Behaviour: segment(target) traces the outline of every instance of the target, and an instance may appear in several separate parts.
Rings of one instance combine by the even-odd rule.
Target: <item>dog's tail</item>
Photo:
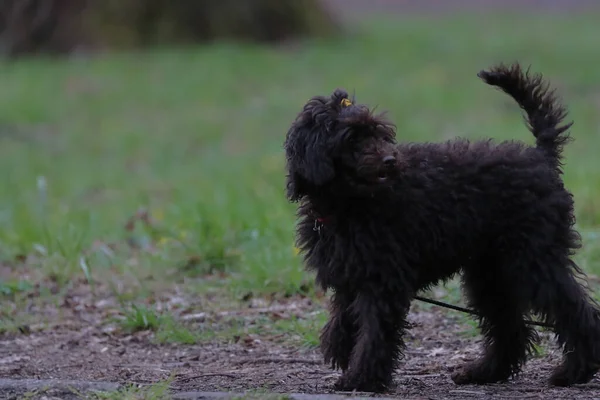
[[[525,120],[528,127],[537,140],[537,147],[547,152],[557,165],[561,165],[561,155],[564,145],[571,139],[567,131],[572,126],[573,122],[560,125],[567,115],[567,111],[559,102],[554,90],[550,90],[548,85],[543,79],[541,74],[529,75],[529,69],[523,71],[518,63],[508,66],[500,64],[487,71],[480,71],[478,76],[488,84],[497,87],[512,97],[526,113]]]

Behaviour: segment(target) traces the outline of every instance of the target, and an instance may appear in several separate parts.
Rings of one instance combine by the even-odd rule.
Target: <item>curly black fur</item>
[[[564,386],[589,381],[600,367],[600,311],[576,277],[584,274],[570,258],[581,243],[574,226],[573,196],[562,186],[561,153],[570,124],[561,125],[567,113],[539,75],[533,76],[516,64],[509,67],[501,65],[479,73],[481,80],[508,93],[525,112],[527,124],[537,140],[535,148],[516,141],[497,143],[487,140],[473,142],[458,139],[442,143],[396,143],[394,126],[380,115],[374,115],[367,107],[349,103],[347,93],[338,89],[329,97],[313,97],[304,107],[287,134],[285,145],[287,160],[287,195],[290,201],[299,202],[297,236],[308,269],[316,271],[316,281],[325,289],[333,289],[330,319],[321,332],[321,340],[325,361],[344,371],[336,386],[337,390],[384,391],[392,384],[392,375],[404,350],[403,334],[407,326],[406,317],[415,294],[460,272],[468,302],[481,316],[480,327],[485,338],[482,358],[465,365],[451,376],[457,384],[498,382],[518,373],[537,340],[536,332],[524,322],[532,312],[554,325],[559,344],[564,348],[564,363],[551,376],[551,384]]]

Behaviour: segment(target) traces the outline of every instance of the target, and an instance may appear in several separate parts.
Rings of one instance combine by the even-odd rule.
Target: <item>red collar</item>
[[[327,217],[315,217],[314,223],[313,230],[314,231],[319,233],[319,236],[321,233],[321,229],[325,227],[329,220],[329,218]]]

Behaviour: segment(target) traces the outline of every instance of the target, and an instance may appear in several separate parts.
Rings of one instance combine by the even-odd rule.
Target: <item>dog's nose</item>
[[[383,163],[385,167],[390,168],[395,166],[396,162],[396,158],[393,156],[387,156],[383,158]]]

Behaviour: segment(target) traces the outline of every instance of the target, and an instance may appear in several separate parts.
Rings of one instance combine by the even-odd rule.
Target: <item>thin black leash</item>
[[[446,303],[430,299],[419,296],[415,296],[414,298],[420,301],[434,305],[446,308],[465,313],[478,316],[478,313],[474,310],[458,306],[453,305]],[[525,323],[529,325],[532,325],[547,328],[551,328],[555,327],[551,324],[530,320],[526,320]]]

